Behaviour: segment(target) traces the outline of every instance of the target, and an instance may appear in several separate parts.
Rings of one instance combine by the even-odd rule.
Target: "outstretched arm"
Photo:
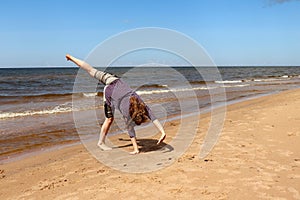
[[[71,61],[81,68],[88,72],[90,76],[94,77],[95,74],[97,70],[87,63],[83,61],[68,54],[66,56],[67,61]]]
[[[156,119],[153,121],[153,123],[158,129],[161,133],[161,136],[157,143],[158,144],[159,144],[166,138],[166,134],[163,127],[160,122]]]

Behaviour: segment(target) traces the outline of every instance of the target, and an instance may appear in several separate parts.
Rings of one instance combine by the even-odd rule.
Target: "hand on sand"
[[[158,145],[162,143],[166,137],[166,134],[165,133],[163,134],[162,135],[158,141],[157,144]]]
[[[112,148],[107,146],[103,143],[99,143],[96,145],[104,151],[112,150]]]

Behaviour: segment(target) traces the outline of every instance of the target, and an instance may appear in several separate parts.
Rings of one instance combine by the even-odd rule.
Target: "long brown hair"
[[[129,112],[131,118],[128,124],[129,125],[132,121],[135,122],[136,125],[139,125],[145,122],[149,119],[148,115],[148,111],[146,106],[144,102],[140,100],[137,96],[134,95],[130,97],[130,101]]]

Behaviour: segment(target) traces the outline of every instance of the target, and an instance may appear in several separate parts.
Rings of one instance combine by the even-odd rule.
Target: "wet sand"
[[[200,120],[197,130],[197,134],[187,151],[171,165],[158,171],[139,174],[127,173],[112,169],[100,163],[81,145],[77,145],[40,154],[9,163],[0,165],[0,199],[141,199],[260,199],[300,199],[300,104],[300,90],[296,89],[238,103],[228,106],[225,123],[219,141],[207,157],[199,159],[200,148],[209,125],[210,119],[209,113],[198,116]],[[169,136],[165,142],[170,143],[179,127],[179,121],[166,122],[165,128]],[[127,135],[119,135],[111,138],[115,144],[122,144],[127,151],[131,150]],[[147,154],[156,149],[153,145],[148,143],[150,150],[146,147],[140,146],[144,150],[143,154]]]

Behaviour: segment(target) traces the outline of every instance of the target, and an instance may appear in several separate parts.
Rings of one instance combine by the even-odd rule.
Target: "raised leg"
[[[66,56],[67,61],[71,61],[81,68],[88,72],[90,76],[94,77],[95,74],[97,70],[87,63],[83,61],[68,54]]]

